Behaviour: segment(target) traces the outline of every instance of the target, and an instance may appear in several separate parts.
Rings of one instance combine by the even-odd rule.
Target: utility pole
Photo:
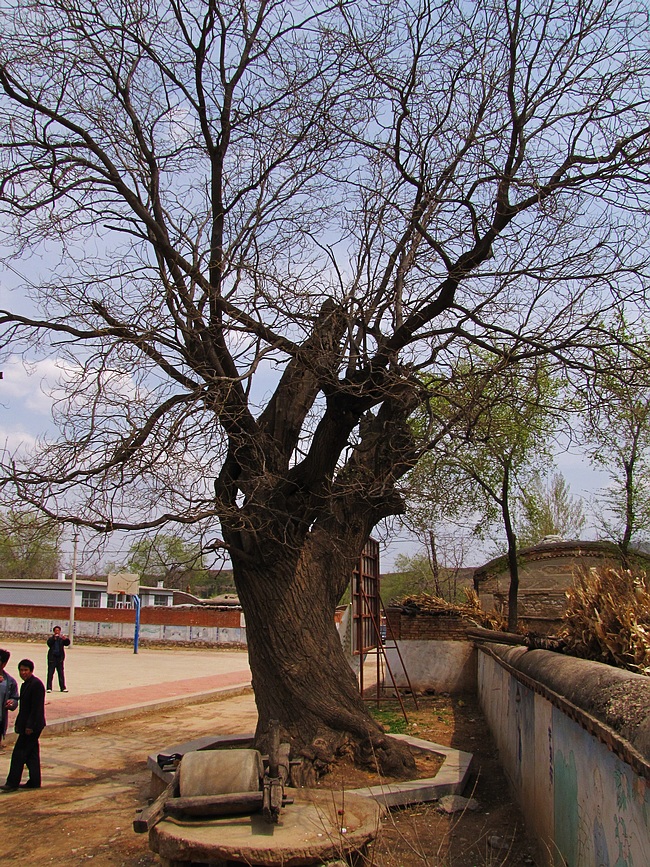
[[[75,603],[76,591],[77,565],[78,535],[78,531],[75,530],[73,541],[73,557],[72,562],[71,585],[70,610],[69,619],[69,632],[68,636],[70,641],[70,647],[74,642]]]

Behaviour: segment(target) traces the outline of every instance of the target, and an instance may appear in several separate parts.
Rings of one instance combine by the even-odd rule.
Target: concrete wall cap
[[[490,651],[508,665],[556,693],[609,727],[631,744],[646,760],[650,762],[650,678],[645,676],[598,662],[571,657],[550,651],[500,645],[490,645]]]

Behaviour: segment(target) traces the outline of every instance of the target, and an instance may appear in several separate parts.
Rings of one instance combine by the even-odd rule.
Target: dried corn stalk
[[[473,589],[467,588],[464,590],[467,600],[466,604],[451,603],[439,597],[425,593],[407,596],[396,602],[397,606],[409,612],[460,616],[475,625],[490,629],[499,630],[505,628],[506,620],[495,612],[487,612],[481,609],[478,595]]]
[[[568,603],[560,636],[567,642],[567,652],[580,657],[603,662],[644,674],[650,674],[650,580],[646,574],[612,567],[581,569],[575,576],[574,585],[566,591]]]

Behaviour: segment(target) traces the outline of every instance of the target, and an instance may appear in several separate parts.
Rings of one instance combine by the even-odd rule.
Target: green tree
[[[583,401],[583,420],[585,443],[592,463],[608,475],[611,483],[596,498],[598,526],[602,534],[619,545],[625,559],[633,539],[647,539],[650,532],[650,487],[648,483],[650,468],[650,344],[647,337],[634,341],[629,328],[623,322],[617,341],[604,345],[598,353],[596,373],[587,380],[580,390]]]
[[[444,383],[469,345],[483,347],[510,361],[549,354],[565,363],[579,362],[598,339],[601,317],[637,290],[635,270],[642,269],[648,205],[649,132],[648,9],[640,0],[551,3],[541,0],[451,3],[369,0],[341,3],[253,0],[135,1],[15,0],[2,8],[0,28],[0,207],[7,265],[20,273],[23,254],[53,252],[49,269],[0,312],[0,342],[8,357],[47,358],[58,363],[62,380],[55,411],[61,435],[29,455],[3,454],[2,495],[30,501],[48,514],[105,533],[213,521],[213,548],[228,554],[245,616],[259,721],[256,739],[263,751],[270,719],[278,719],[297,749],[322,740],[334,749],[344,739],[391,770],[412,762],[404,748],[386,738],[365,707],[334,628],[334,610],[373,526],[404,509],[398,483],[430,442],[417,443],[408,420],[425,395],[431,375]]]
[[[164,581],[165,586],[177,589],[185,589],[207,580],[207,574],[200,545],[196,543],[191,543],[176,535],[169,533],[158,533],[152,537],[143,537],[134,542],[130,548],[126,565],[127,569],[140,575],[146,581]]]
[[[423,552],[412,558],[398,557],[399,569],[420,575],[423,588],[425,581],[429,584],[427,590],[452,601],[456,598],[456,576],[464,564],[468,553],[475,539],[469,527],[472,522],[473,494],[467,490],[466,477],[454,458],[445,452],[446,446],[428,452],[415,469],[409,474],[403,487],[406,498],[407,507],[401,521],[421,543]]]
[[[513,632],[517,625],[519,584],[515,512],[518,493],[527,487],[536,474],[539,462],[549,460],[550,438],[558,424],[558,381],[552,376],[548,365],[539,361],[516,364],[500,362],[493,366],[491,357],[481,352],[458,366],[456,378],[451,388],[438,392],[435,404],[429,403],[427,416],[436,418],[436,430],[441,416],[447,420],[446,434],[439,439],[434,449],[423,457],[413,472],[411,493],[417,491],[418,508],[422,515],[431,507],[433,519],[438,521],[446,515],[457,521],[463,514],[474,517],[476,535],[485,540],[491,527],[498,525],[504,537],[510,575],[508,603],[508,625]]]
[[[459,574],[462,562],[450,566],[450,561],[446,559],[441,563],[439,559],[440,553],[435,540],[430,542],[433,546],[433,551],[429,548],[413,555],[400,555],[396,558],[395,567],[403,579],[400,590],[401,595],[423,593],[428,593],[450,602],[464,602],[465,598],[459,586]],[[450,549],[445,546],[444,550],[446,554],[450,555]],[[452,555],[457,553],[457,548],[453,548]]]
[[[419,593],[426,592],[430,593],[435,592],[435,584],[434,573],[429,559],[426,553],[420,553],[413,555],[406,555],[402,554],[397,557],[395,561],[395,566],[396,572],[408,577],[408,592],[415,593]]]
[[[17,510],[11,509],[0,512],[0,572],[4,578],[21,579],[52,579],[57,577],[60,563],[60,545],[62,529],[55,521],[49,520],[37,511]]]
[[[568,484],[561,473],[554,472],[546,476],[539,472],[535,472],[528,482],[519,499],[520,511],[517,522],[519,543],[521,547],[537,544],[544,536],[557,535],[571,539],[577,539],[585,526],[586,520],[582,501],[572,496]]]

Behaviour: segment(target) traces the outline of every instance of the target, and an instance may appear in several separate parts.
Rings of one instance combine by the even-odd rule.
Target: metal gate
[[[376,655],[376,700],[378,704],[385,695],[385,677],[387,672],[391,682],[394,695],[400,705],[405,719],[407,719],[406,710],[386,655],[386,643],[394,648],[404,673],[410,693],[417,709],[417,699],[414,694],[402,655],[391,631],[386,635],[387,623],[380,592],[379,542],[369,537],[353,573],[351,585],[352,619],[352,653],[359,656],[359,686],[362,697],[364,693],[364,664],[367,656]]]
[[[381,613],[380,588],[379,544],[375,539],[369,538],[353,571],[351,586],[352,618],[352,649],[354,654],[363,655],[377,647],[380,642],[380,623]]]

